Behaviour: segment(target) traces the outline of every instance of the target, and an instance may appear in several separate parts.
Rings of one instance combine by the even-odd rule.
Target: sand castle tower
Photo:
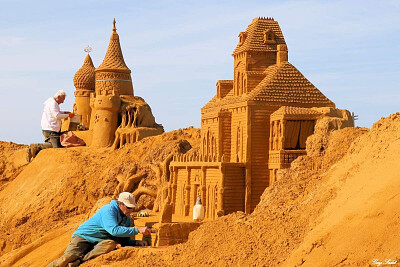
[[[115,18],[113,21],[113,31],[110,38],[110,42],[104,59],[102,63],[95,71],[95,98],[93,102],[93,107],[94,111],[93,118],[93,131],[92,146],[99,147],[105,147],[110,146],[113,144],[115,137],[115,132],[118,126],[118,114],[121,104],[120,95],[133,95],[133,87],[130,73],[132,72],[126,65],[123,56],[119,40],[119,36],[116,31]]]
[[[94,110],[93,129],[92,146],[97,147],[107,147],[112,145],[114,141],[115,136],[115,132],[117,128],[118,117],[118,113],[121,105],[121,99],[120,101],[119,91],[114,89],[101,89],[96,91],[96,95],[93,106]]]
[[[75,95],[76,99],[74,111],[82,116],[81,124],[90,131],[79,131],[75,134],[84,139],[87,144],[96,147],[108,147],[112,145],[115,150],[127,143],[134,143],[146,137],[160,134],[164,131],[162,126],[156,123],[150,107],[141,97],[134,96],[133,87],[131,76],[131,71],[125,63],[120,44],[119,37],[117,33],[114,19],[113,24],[113,28],[108,48],[102,64],[96,70],[89,55],[86,57],[83,67],[74,75],[74,83],[77,89]]]
[[[73,80],[75,88],[76,86],[76,91],[74,92],[75,98],[74,113],[81,115],[81,119],[80,123],[85,126],[83,127],[89,128],[90,126],[91,111],[90,102],[90,94],[95,92],[95,68],[93,64],[92,60],[89,54],[86,57],[82,66],[75,74]]]

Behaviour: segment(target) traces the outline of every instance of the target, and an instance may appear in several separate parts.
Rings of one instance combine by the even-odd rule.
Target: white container
[[[70,119],[70,122],[76,123],[80,123],[81,119],[81,115],[77,114],[73,114],[75,115]]]

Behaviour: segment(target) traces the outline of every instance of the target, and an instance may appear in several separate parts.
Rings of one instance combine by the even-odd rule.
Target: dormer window
[[[239,45],[242,45],[244,42],[247,36],[247,33],[245,32],[240,32],[238,36],[239,38]]]
[[[268,29],[264,31],[264,43],[266,44],[270,44],[275,43],[275,36],[274,32],[270,29]]]

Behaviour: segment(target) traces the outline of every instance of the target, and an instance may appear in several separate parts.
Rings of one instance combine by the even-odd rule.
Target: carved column
[[[185,198],[184,215],[187,216],[188,216],[190,211],[190,198],[191,180],[191,169],[188,165],[186,168],[187,172],[187,181],[185,189]]]
[[[201,198],[203,201],[203,205],[205,208],[207,204],[207,200],[206,198],[207,194],[206,179],[206,168],[207,167],[203,166],[201,168],[202,172],[200,173],[202,174],[201,179]]]
[[[250,214],[251,212],[251,205],[252,187],[251,166],[251,141],[252,125],[251,121],[252,119],[250,106],[248,106],[247,111],[247,136],[246,141],[247,149],[245,165],[246,170],[245,173],[245,213]]]
[[[283,150],[285,149],[285,136],[286,120],[282,119],[280,125],[281,125],[280,130],[280,135],[281,139],[280,144],[280,149]]]
[[[220,172],[221,170],[221,177],[219,189],[218,193],[217,212],[217,216],[221,216],[225,215],[224,206],[224,198],[225,180],[225,164],[223,163],[221,163]]]
[[[177,187],[178,173],[178,169],[177,167],[173,167],[172,174],[173,172],[172,181],[171,179],[172,184],[171,189],[172,193],[171,206],[172,204],[173,213],[175,213],[176,203]]]

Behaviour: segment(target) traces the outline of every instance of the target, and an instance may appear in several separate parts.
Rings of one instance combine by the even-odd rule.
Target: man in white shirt
[[[61,120],[68,117],[72,118],[75,114],[67,111],[60,111],[59,105],[63,103],[66,97],[66,91],[60,90],[51,98],[47,99],[44,103],[44,108],[42,117],[41,122],[42,132],[45,138],[45,143],[39,144],[31,144],[27,150],[26,158],[29,163],[33,157],[34,158],[40,150],[48,148],[61,148],[60,138],[61,132]]]

